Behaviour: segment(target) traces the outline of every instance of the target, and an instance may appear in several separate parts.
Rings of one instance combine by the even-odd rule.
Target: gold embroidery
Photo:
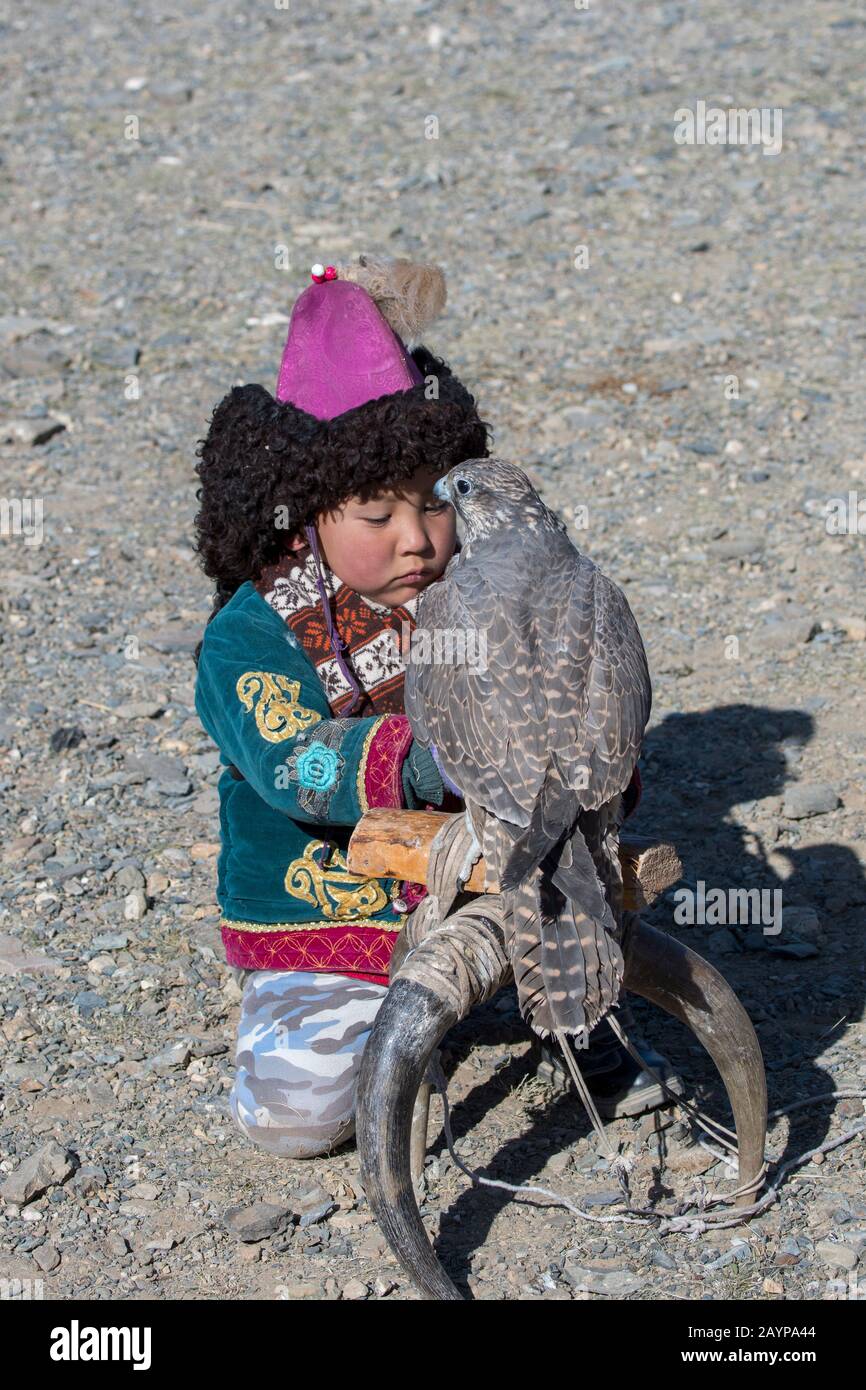
[[[220,919],[219,927],[246,933],[275,934],[286,934],[318,930],[337,930],[334,921],[319,920],[312,922],[299,922],[259,923],[243,920]],[[379,921],[372,923],[360,919],[356,922],[339,922],[340,931],[347,925],[355,925],[366,930],[380,930],[398,935],[408,918],[404,913],[393,921]]]
[[[280,742],[295,735],[319,721],[322,715],[299,704],[300,683],[282,675],[250,670],[240,677],[236,687],[237,695],[248,712],[252,712],[254,707],[257,727],[263,738],[272,743]]]
[[[285,880],[285,890],[292,896],[318,907],[328,919],[344,922],[355,917],[368,918],[388,905],[389,900],[378,879],[366,879],[349,871],[344,854],[336,848],[326,869],[320,861],[325,847],[323,841],[313,840],[308,843],[302,857],[295,860],[289,865]]]
[[[361,812],[365,813],[369,808],[368,799],[366,793],[366,771],[368,758],[371,745],[374,738],[387,716],[383,715],[374,720],[364,740],[360,758],[356,782],[357,794]]]

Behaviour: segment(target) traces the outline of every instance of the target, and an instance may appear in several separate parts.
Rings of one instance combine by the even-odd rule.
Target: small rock
[[[525,226],[530,225],[539,220],[547,218],[551,215],[550,208],[546,205],[541,203],[537,203],[532,205],[520,212],[516,213],[515,220],[516,225]]]
[[[111,955],[100,955],[92,958],[88,963],[87,968],[89,972],[98,976],[107,975],[111,975],[116,969],[116,965]]]
[[[157,1253],[166,1253],[175,1248],[178,1243],[173,1233],[169,1232],[165,1235],[152,1241],[148,1242],[146,1248]]]
[[[717,1161],[715,1157],[699,1145],[686,1148],[676,1147],[670,1152],[665,1161],[667,1167],[674,1173],[696,1176],[705,1173]]]
[[[567,1257],[562,1268],[562,1273],[565,1280],[577,1290],[617,1298],[625,1298],[641,1289],[646,1282],[644,1278],[627,1269],[617,1270],[597,1270],[586,1268]]]
[[[742,530],[736,536],[723,538],[713,543],[712,554],[723,560],[746,559],[752,556],[760,556],[766,548],[766,536],[760,532]]]
[[[209,787],[188,803],[188,807],[197,814],[204,817],[210,817],[217,814],[219,810],[219,793],[215,787]]]
[[[1,1030],[8,1041],[23,1041],[41,1035],[42,1031],[35,1022],[25,1011],[19,1010],[12,1019],[5,1023]]]
[[[829,1266],[847,1269],[852,1269],[856,1267],[858,1257],[854,1251],[840,1243],[827,1239],[817,1243],[815,1247],[815,1256]]]
[[[136,775],[141,774],[144,778],[158,783],[169,782],[185,776],[185,765],[181,759],[164,754],[147,751],[140,753],[129,753],[125,755],[124,764],[126,771]]]
[[[45,443],[56,434],[66,429],[66,424],[49,416],[38,418],[15,418],[4,421],[0,426],[0,443],[20,443],[31,446],[38,446]]]
[[[547,1166],[553,1174],[562,1174],[569,1168],[573,1166],[574,1158],[573,1154],[569,1152],[564,1152],[553,1155],[549,1161]]]
[[[325,1202],[334,1203],[333,1195],[320,1186],[316,1185],[303,1191],[292,1199],[292,1208],[297,1214],[301,1215],[320,1206]]]
[[[858,1264],[865,1243],[850,1239],[847,1231],[845,1240],[837,1242],[827,1239],[818,1242],[815,1247],[815,1256],[829,1266],[849,1270],[853,1270]]]
[[[164,712],[164,705],[158,703],[146,701],[122,702],[111,711],[118,718],[129,720],[142,719],[153,719],[159,717]]]
[[[55,1141],[49,1141],[28,1158],[24,1160],[0,1186],[0,1195],[7,1202],[22,1206],[39,1196],[49,1188],[65,1181],[74,1172],[74,1165],[68,1153]]]
[[[133,922],[140,921],[145,917],[148,909],[147,897],[144,889],[138,888],[125,895],[123,912],[124,920]]]
[[[15,837],[7,842],[3,847],[3,859],[5,863],[28,862],[27,857],[38,843],[38,836],[30,834]]]
[[[690,451],[703,456],[711,456],[716,455],[719,451],[719,447],[716,441],[704,438],[699,438],[687,443],[683,446]]]
[[[779,1243],[776,1254],[775,1262],[777,1266],[787,1267],[798,1263],[802,1257],[802,1253],[796,1237],[788,1236]]]
[[[336,1209],[337,1205],[331,1198],[321,1204],[317,1207],[305,1210],[299,1220],[299,1226],[303,1229],[322,1222]]]
[[[145,631],[142,635],[142,642],[162,653],[175,653],[192,654],[201,640],[201,632],[197,629],[185,629],[178,625],[171,625],[164,628]]]
[[[69,1188],[77,1195],[83,1197],[91,1195],[105,1185],[106,1179],[105,1169],[100,1165],[83,1165],[75,1173],[69,1183]]]
[[[6,347],[39,333],[58,334],[64,335],[70,331],[70,326],[62,325],[59,321],[22,314],[9,314],[0,317],[0,345]]]
[[[25,1088],[28,1083],[39,1079],[36,1074],[44,1064],[34,1059],[18,1063],[6,1063],[3,1073],[5,1080]],[[41,1076],[47,1080],[46,1073],[41,1070]]]
[[[106,1007],[106,1000],[100,995],[93,991],[82,991],[75,995],[73,1001],[80,1015],[85,1018],[89,1018],[99,1009]]]
[[[323,1289],[321,1284],[301,1281],[296,1281],[277,1285],[277,1292],[280,1298],[286,1301],[319,1300],[323,1298]]]
[[[155,101],[161,104],[174,106],[183,105],[192,99],[195,90],[188,82],[181,80],[170,80],[159,82],[151,82],[148,88]]]
[[[830,784],[822,783],[796,783],[786,790],[782,811],[784,817],[797,820],[832,812],[839,806],[839,796]]]
[[[657,1250],[653,1252],[651,1263],[655,1266],[669,1270],[677,1268],[675,1261],[663,1250]]]
[[[755,635],[760,650],[785,651],[809,643],[820,630],[820,625],[811,618],[792,618],[763,624]]]
[[[817,943],[823,938],[823,931],[821,922],[815,909],[808,906],[793,905],[789,907],[783,907],[782,914],[782,930],[785,935],[789,935],[800,941],[805,942]]]
[[[143,889],[145,885],[145,877],[141,870],[133,865],[124,865],[114,876],[114,885],[123,890],[130,891],[137,889]]]
[[[149,1203],[130,1200],[121,1202],[119,1208],[120,1215],[127,1217],[132,1217],[137,1219],[148,1218],[153,1215],[153,1206]]]
[[[187,1066],[191,1055],[189,1041],[184,1039],[171,1044],[158,1053],[148,1059],[147,1064],[148,1069],[157,1071],[168,1070],[180,1070]]]
[[[109,335],[101,335],[95,338],[89,349],[89,358],[92,363],[112,368],[120,369],[134,366],[138,362],[140,350],[134,343]]]
[[[188,778],[182,777],[163,781],[154,781],[150,783],[151,789],[160,795],[168,797],[183,797],[188,795],[191,790],[191,784]]]
[[[641,1120],[638,1130],[638,1140],[644,1143],[655,1133],[676,1123],[675,1115],[670,1111],[663,1111],[659,1110],[647,1115]]]
[[[124,1195],[125,1199],[136,1201],[142,1201],[151,1202],[156,1200],[162,1191],[160,1185],[144,1182],[136,1184],[130,1188],[125,1190]]]
[[[725,1268],[734,1263],[752,1260],[752,1250],[746,1245],[738,1245],[732,1249],[724,1252],[716,1258],[708,1262],[703,1268],[713,1271]]]
[[[190,1050],[192,1058],[201,1058],[222,1055],[229,1051],[228,1044],[218,1039],[211,1039],[192,1037],[189,1041]]]
[[[837,619],[837,627],[846,634],[851,641],[866,641],[866,619],[856,616],[844,616]]]
[[[806,959],[814,957],[820,953],[817,945],[811,942],[781,942],[768,939],[767,949],[770,953],[785,959]]]
[[[110,932],[103,933],[93,938],[91,944],[94,949],[105,951],[112,951],[125,949],[129,942],[130,938],[126,933],[115,933]]]
[[[53,1244],[46,1242],[37,1248],[33,1253],[33,1258],[35,1262],[42,1271],[47,1273],[57,1268],[61,1262],[61,1255]]]
[[[351,1301],[360,1301],[368,1298],[370,1293],[370,1289],[368,1285],[359,1279],[352,1279],[347,1282],[343,1288],[343,1299]]]
[[[54,730],[50,738],[50,750],[54,753],[76,748],[87,736],[83,727],[77,726],[62,726]]]
[[[242,1242],[249,1243],[262,1241],[274,1235],[283,1233],[291,1222],[292,1212],[286,1207],[260,1201],[247,1206],[237,1206],[229,1208],[226,1212],[224,1222],[227,1230]]]

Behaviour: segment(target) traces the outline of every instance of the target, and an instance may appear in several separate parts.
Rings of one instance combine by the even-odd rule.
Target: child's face
[[[398,491],[383,492],[365,500],[355,496],[335,512],[320,516],[317,526],[321,552],[331,571],[352,590],[390,608],[408,602],[442,574],[455,549],[456,525],[454,509],[434,496],[433,485],[441,474],[419,469]]]

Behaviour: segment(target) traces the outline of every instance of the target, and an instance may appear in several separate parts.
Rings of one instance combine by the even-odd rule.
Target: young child
[[[433,496],[434,481],[453,465],[488,453],[488,432],[469,393],[444,363],[420,345],[410,352],[399,335],[414,340],[443,308],[446,287],[438,267],[362,261],[336,271],[317,268],[293,310],[275,398],[258,384],[235,388],[219,403],[200,451],[201,509],[196,522],[205,572],[217,583],[216,608],[201,645],[195,703],[203,724],[222,752],[220,854],[217,891],[228,963],[245,972],[232,1111],[243,1132],[270,1151],[297,1158],[324,1153],[353,1134],[355,1084],[361,1051],[387,987],[389,960],[397,935],[424,889],[388,880],[366,880],[349,872],[344,855],[352,828],[368,807],[440,807],[447,796],[432,756],[413,743],[402,702],[404,666],[400,643],[412,629],[418,594],[442,573],[456,546],[454,511]]]
[[[391,880],[365,879],[348,871],[345,852],[353,826],[368,807],[442,807],[449,798],[432,755],[414,743],[403,709],[403,646],[420,592],[441,575],[455,548],[455,514],[432,493],[435,480],[458,462],[488,454],[488,426],[479,418],[474,399],[445,364],[420,345],[410,348],[445,305],[445,284],[438,267],[362,259],[355,265],[313,269],[313,282],[294,304],[275,399],[259,384],[233,388],[218,406],[200,450],[198,544],[205,571],[216,582],[216,605],[200,649],[196,703],[202,723],[221,750],[220,813],[222,843],[217,887],[227,959],[244,983],[231,1110],[243,1133],[272,1153],[301,1158],[328,1152],[354,1133],[354,1095],[361,1054],[387,987],[389,959],[398,933],[425,889]],[[623,1054],[594,1033],[595,1070],[604,1072],[609,1092],[642,1086],[635,1067],[623,1081]],[[591,1073],[593,1046],[577,1058]]]

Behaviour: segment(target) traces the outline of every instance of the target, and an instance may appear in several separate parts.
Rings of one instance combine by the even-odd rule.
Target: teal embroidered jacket
[[[368,807],[405,805],[403,766],[413,740],[405,715],[333,718],[314,666],[281,616],[246,582],[208,625],[200,652],[195,704],[202,723],[220,750],[224,769],[219,782],[221,835],[217,895],[223,916],[222,933],[229,963],[249,969],[329,970],[386,983],[390,954],[406,912],[424,892],[391,880],[365,879],[349,872],[344,855],[351,830]]]

